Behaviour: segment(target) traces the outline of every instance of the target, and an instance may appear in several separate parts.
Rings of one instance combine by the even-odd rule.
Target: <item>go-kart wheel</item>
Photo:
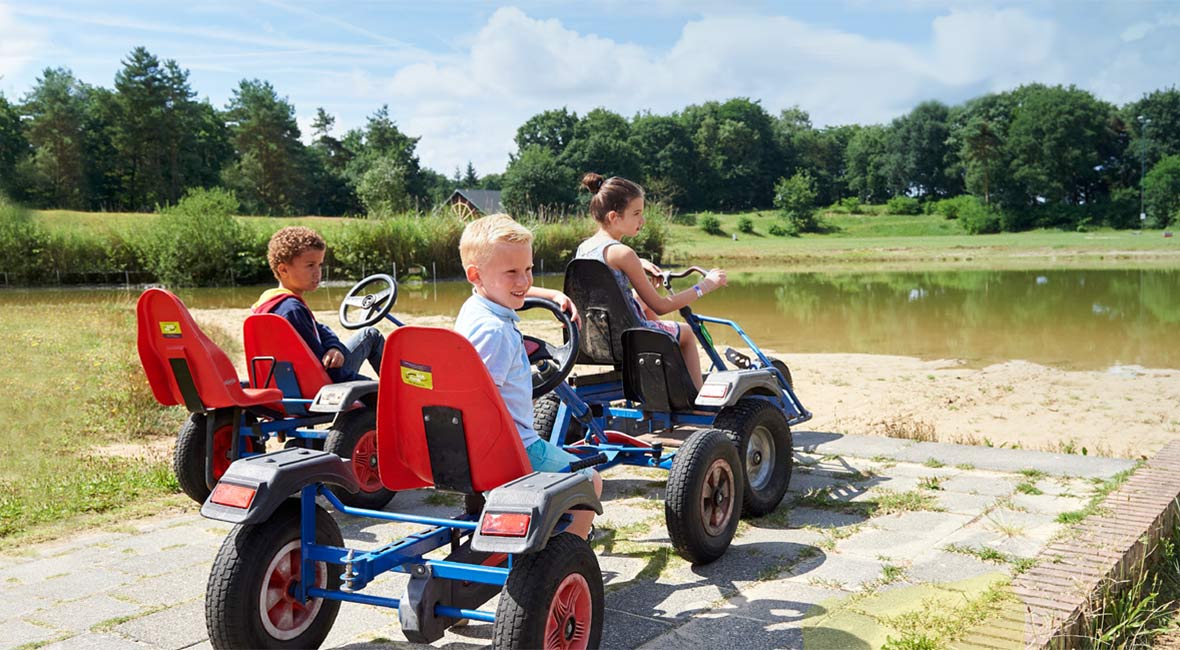
[[[515,557],[496,611],[493,632],[493,648],[585,649],[598,647],[602,631],[604,603],[604,594],[601,571],[595,555],[586,541],[569,533],[562,533],[549,540],[544,549],[537,553]]]
[[[552,432],[557,424],[557,414],[561,403],[556,394],[548,394],[536,399],[533,406],[534,424],[534,430],[542,439],[549,440]],[[553,441],[557,444],[569,445],[582,441],[585,437],[585,427],[581,422],[570,417],[564,441]]]
[[[265,521],[255,524],[240,524],[234,527],[224,541],[214,561],[207,585],[205,605],[207,629],[213,648],[318,648],[329,632],[340,608],[340,601],[314,598],[298,603],[292,589],[301,578],[300,500],[288,499]],[[323,507],[316,505],[316,543],[341,547],[343,540],[340,530],[332,516]],[[335,590],[340,587],[342,566],[316,562],[314,576],[307,577],[316,587]]]
[[[782,373],[788,385],[793,389],[793,379],[789,368],[786,363],[774,357],[770,357],[771,364]]]
[[[204,503],[211,492],[211,487],[206,484],[205,466],[206,462],[206,433],[207,415],[195,413],[190,415],[178,432],[173,461],[173,469],[182,492],[198,503]],[[232,412],[224,411],[213,411],[214,422],[213,447],[213,480],[218,480],[227,470],[232,461],[233,427]],[[263,445],[250,436],[243,436],[243,451],[250,453],[262,450]]]
[[[328,432],[323,450],[350,461],[350,465],[360,485],[360,491],[354,494],[340,487],[331,486],[333,492],[346,506],[378,510],[384,507],[394,496],[395,492],[384,488],[379,473],[376,445],[376,414],[374,408],[365,408],[339,420],[334,428]]]
[[[731,543],[739,521],[742,499],[741,465],[736,448],[723,430],[709,429],[697,431],[678,450],[674,458],[667,484],[665,503],[665,519],[670,538],[678,554],[696,565],[711,562],[722,556]]]
[[[532,370],[534,400],[550,392],[569,375],[575,365],[580,341],[580,332],[569,316],[554,301],[538,298],[527,298],[519,311],[540,308],[547,310],[560,322],[564,329],[564,345],[556,346],[531,336],[523,336]]]
[[[770,402],[759,399],[745,398],[721,410],[714,421],[713,426],[728,432],[743,462],[743,516],[759,517],[774,511],[788,490],[793,466],[792,436],[785,415]]]
[[[373,274],[359,281],[350,289],[342,301],[339,310],[339,319],[342,326],[348,329],[358,329],[376,324],[388,314],[397,300],[397,282],[388,274]]]

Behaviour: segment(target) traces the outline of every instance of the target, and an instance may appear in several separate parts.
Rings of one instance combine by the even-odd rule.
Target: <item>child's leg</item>
[[[540,472],[562,472],[567,471],[570,465],[580,458],[544,440],[539,440],[528,446],[525,450],[533,470]],[[566,530],[585,539],[588,535],[591,528],[595,512],[591,510],[568,510],[573,520]],[[594,486],[596,495],[601,496],[602,486],[601,476],[592,469],[590,477]]]
[[[573,520],[567,531],[585,539],[587,538],[592,527],[592,522],[596,514],[593,510],[572,510],[568,511],[572,516]],[[591,477],[596,496],[601,497],[602,489],[602,480],[600,474],[594,471]]]
[[[699,391],[703,383],[700,355],[695,336],[691,328],[685,325],[681,325],[679,333],[679,344],[686,367],[694,384],[695,388]]]
[[[345,356],[345,360],[340,373],[347,375],[356,375],[360,370],[362,363],[367,360],[378,375],[380,368],[385,340],[379,331],[371,326],[359,331],[345,343],[349,351]]]

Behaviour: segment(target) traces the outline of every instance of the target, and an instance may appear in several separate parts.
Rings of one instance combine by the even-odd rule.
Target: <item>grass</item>
[[[1101,504],[1106,497],[1128,480],[1133,473],[1143,462],[1139,462],[1135,467],[1118,473],[1108,480],[1094,479],[1095,490],[1086,506],[1080,510],[1059,513],[1055,519],[1059,523],[1069,525],[1076,524],[1092,514],[1099,512],[1102,508]]]
[[[80,515],[90,516],[135,509],[142,501],[166,498],[178,490],[167,453],[168,441],[184,418],[183,410],[158,407],[144,379],[135,348],[134,304],[131,300],[86,304],[84,313],[67,316],[43,305],[7,304],[0,312],[0,354],[7,368],[27,370],[0,374],[0,422],[5,422],[0,432],[0,546],[16,545],[22,536]],[[102,453],[102,447],[118,444],[135,454]]]
[[[882,646],[883,650],[918,650],[947,648],[968,634],[971,630],[1002,610],[1005,604],[1014,598],[1014,594],[1009,590],[1007,581],[1001,581],[991,585],[979,596],[967,599],[960,605],[949,605],[944,601],[931,600],[924,602],[920,609],[885,618],[884,623],[900,631],[899,637],[890,636]]]
[[[903,492],[896,492],[880,489],[874,491],[874,497],[855,501],[840,500],[834,492],[834,488],[830,486],[811,490],[801,495],[795,500],[794,505],[835,511],[850,514],[858,514],[870,517],[887,515],[915,511],[940,511],[934,496],[919,489]]]

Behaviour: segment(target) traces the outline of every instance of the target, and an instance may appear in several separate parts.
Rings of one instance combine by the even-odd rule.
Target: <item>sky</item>
[[[950,104],[1031,82],[1074,85],[1118,105],[1180,83],[1180,0],[1043,1],[863,0],[766,1],[746,0],[595,0],[591,2],[527,1],[510,4],[477,0],[204,0],[190,3],[165,0],[0,0],[0,93],[19,102],[47,67],[66,67],[87,84],[111,88],[124,58],[138,45],[189,70],[192,89],[222,109],[242,79],[264,79],[293,104],[305,140],[317,106],[335,117],[337,138],[385,105],[403,133],[421,138],[417,150],[423,165],[448,175],[471,161],[480,175],[504,171],[518,126],[540,111],[565,107],[580,114],[600,106],[629,117],[641,112],[666,115],[706,101],[747,96],[773,114],[796,105],[809,112],[814,126],[884,123],[931,99]]]

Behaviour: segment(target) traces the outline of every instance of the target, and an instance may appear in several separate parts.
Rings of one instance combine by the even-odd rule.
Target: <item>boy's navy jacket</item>
[[[266,290],[252,307],[252,313],[274,313],[289,321],[305,342],[317,360],[322,360],[325,353],[332,348],[340,350],[342,354],[347,354],[347,348],[330,328],[316,321],[312,312],[303,299],[285,288]],[[344,376],[339,368],[326,369],[333,382],[347,381],[354,378]]]

